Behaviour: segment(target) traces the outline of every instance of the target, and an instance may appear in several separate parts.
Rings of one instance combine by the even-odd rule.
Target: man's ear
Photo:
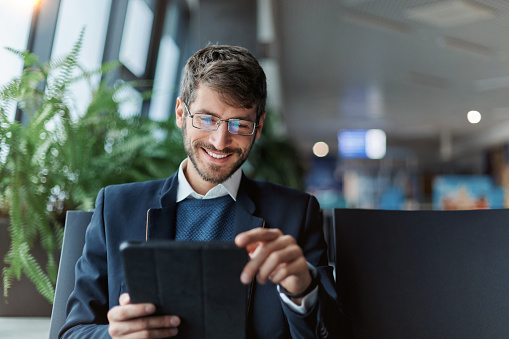
[[[260,118],[257,129],[256,130],[256,135],[255,140],[259,139],[259,138],[261,135],[262,130],[264,122],[266,115],[266,111],[265,111]]]
[[[179,97],[177,99],[175,110],[176,121],[176,125],[180,128],[182,128],[183,120],[184,118],[185,120],[185,109],[183,100]]]

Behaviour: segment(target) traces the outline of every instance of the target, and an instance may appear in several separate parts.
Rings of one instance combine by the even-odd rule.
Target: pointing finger
[[[271,241],[276,239],[283,234],[279,229],[272,229],[257,228],[238,234],[235,239],[235,242],[238,247],[245,247],[249,245],[254,243]]]

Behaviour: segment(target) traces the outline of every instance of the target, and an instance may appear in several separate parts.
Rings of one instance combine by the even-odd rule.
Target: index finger
[[[239,247],[245,247],[251,244],[259,242],[265,242],[274,240],[283,234],[279,229],[256,228],[251,230],[238,234],[235,239],[235,244]]]

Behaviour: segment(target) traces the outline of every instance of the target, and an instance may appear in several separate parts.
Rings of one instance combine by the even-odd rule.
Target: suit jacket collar
[[[147,211],[146,240],[161,239],[174,239],[175,235],[175,226],[176,200],[178,184],[178,179],[177,172],[166,180],[161,190],[160,205]],[[254,198],[257,194],[258,189],[254,181],[242,174],[242,177],[237,196],[234,225],[234,234],[236,235],[242,232],[258,227],[264,227],[264,222],[262,218],[255,216],[256,206]]]
[[[178,172],[176,172],[164,182],[163,186],[161,189],[160,208],[170,206],[175,205],[176,201],[178,185]]]
[[[146,241],[157,239],[174,239],[175,235],[175,231],[174,226],[176,198],[178,183],[177,174],[175,173],[165,181],[161,190],[161,196],[159,201],[159,205],[149,209],[147,212],[146,235]]]
[[[248,178],[243,173],[237,197],[235,218],[234,225],[234,234],[236,235],[245,231],[258,227],[264,227],[264,220],[261,218],[256,216],[256,208],[255,199],[258,189],[254,181]]]

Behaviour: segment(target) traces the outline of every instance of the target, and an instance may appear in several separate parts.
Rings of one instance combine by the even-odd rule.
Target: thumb
[[[121,306],[130,304],[130,298],[128,293],[123,293],[119,298],[119,303]]]

